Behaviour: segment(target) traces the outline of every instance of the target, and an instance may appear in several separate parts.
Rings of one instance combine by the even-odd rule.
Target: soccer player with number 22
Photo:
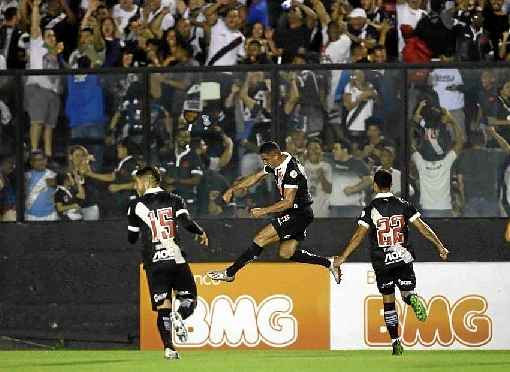
[[[416,279],[412,263],[414,259],[414,253],[408,242],[408,227],[409,223],[413,224],[421,234],[435,245],[441,258],[445,261],[449,252],[431,228],[420,218],[420,214],[411,204],[404,200],[396,197],[390,192],[392,177],[391,173],[385,170],[380,170],[375,173],[373,187],[376,194],[372,202],[364,208],[358,220],[358,226],[353,236],[342,254],[334,258],[334,264],[339,270],[341,265],[361,243],[368,233],[370,234],[371,242],[370,256],[375,273],[378,290],[383,295],[384,317],[387,329],[392,341],[393,355],[401,355],[403,350],[398,333],[398,317],[395,305],[395,285],[399,288],[403,301],[411,306],[418,320],[423,321],[427,320],[427,310],[424,303],[415,293]]]

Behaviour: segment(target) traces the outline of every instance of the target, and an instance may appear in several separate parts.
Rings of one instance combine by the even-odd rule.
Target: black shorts
[[[283,213],[279,216],[272,219],[271,223],[277,232],[280,239],[280,241],[291,240],[296,240],[301,241],[305,239],[306,235],[306,229],[314,219],[313,210],[310,207],[303,210],[289,210]]]
[[[396,285],[400,291],[411,291],[415,289],[416,285],[416,279],[412,263],[401,265],[391,268],[375,271],[378,290],[383,295],[393,294],[395,290]]]
[[[156,311],[157,306],[163,305],[164,299],[172,299],[172,291],[174,291],[177,298],[183,299],[185,298],[196,299],[197,295],[197,290],[193,275],[188,264],[187,263],[179,264],[162,264],[160,267],[146,271],[153,312]]]

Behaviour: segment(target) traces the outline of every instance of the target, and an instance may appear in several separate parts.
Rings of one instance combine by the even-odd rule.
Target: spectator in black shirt
[[[79,176],[75,173],[64,173],[62,174],[58,174],[56,178],[57,186],[54,197],[55,207],[61,220],[70,221],[81,220],[83,219],[83,215],[81,211],[81,204],[85,198],[85,190],[80,181]]]
[[[249,41],[247,45],[247,54],[245,60],[244,58],[243,64],[267,64],[272,63],[268,59],[266,54],[262,51],[262,45],[260,41],[254,39]]]
[[[491,42],[495,49],[495,59],[498,60],[500,59],[499,54],[499,44],[502,40],[503,33],[509,29],[509,24],[508,17],[505,13],[502,8],[504,0],[490,0],[490,4],[486,5],[483,12],[484,20],[484,27],[487,31],[489,35]]]
[[[497,113],[496,112],[497,107],[498,91],[496,85],[496,78],[493,71],[489,70],[486,70],[482,72],[480,80],[481,82],[481,88],[478,92],[477,102],[478,112],[476,123],[487,125],[489,124],[489,117],[495,118]]]
[[[105,44],[105,57],[103,67],[115,67],[118,63],[121,57],[122,49],[121,41],[118,36],[119,34],[116,23],[112,17],[108,17],[103,19],[101,23],[101,34],[104,40]]]
[[[65,0],[48,0],[47,5],[47,15],[41,14],[41,29],[51,28],[55,33],[57,40],[63,42],[65,46],[63,53],[65,58],[67,58],[77,45],[77,34],[78,30],[77,19],[74,13]]]
[[[307,26],[308,21],[305,23],[305,16],[312,24],[317,17],[316,13],[310,8],[303,4],[300,4],[293,0],[292,7],[287,14],[283,15],[279,22],[279,26],[275,34],[275,39],[276,47],[283,49],[282,63],[291,63],[293,58],[300,48],[308,49],[311,39],[311,34],[312,30]]]
[[[0,28],[0,53],[5,57],[7,69],[21,69],[25,67],[25,63],[21,57],[20,59],[20,52],[22,52],[18,46],[20,38],[23,32],[19,25],[19,19],[18,12],[16,7],[11,7],[6,9],[4,15],[5,19],[4,23]]]
[[[470,23],[464,25],[458,24],[453,27],[456,34],[456,56],[458,61],[488,61],[494,59],[494,48],[488,33],[483,27],[484,18],[482,12],[473,12],[470,17]]]
[[[440,15],[443,4],[443,0],[431,0],[431,9],[428,15],[423,15],[417,24],[413,34],[425,42],[432,53],[431,58],[438,58],[444,55],[452,55],[455,48],[455,33],[447,27],[443,19]],[[459,27],[463,27],[460,24]]]
[[[488,117],[489,125],[494,126],[499,126],[503,127],[498,131],[503,137],[506,141],[510,141],[510,81],[507,81],[503,86],[500,91],[500,93],[497,98],[496,107],[496,117]]]
[[[365,10],[367,18],[369,22],[374,24],[378,24],[382,23],[386,19],[388,19],[388,15],[382,8],[377,5],[378,1],[374,0],[361,0],[360,3],[361,9]]]
[[[203,173],[203,167],[199,157],[190,147],[191,138],[190,133],[186,128],[179,128],[176,137],[174,152],[171,153],[169,161],[164,165],[167,171],[163,181],[164,184],[168,190],[173,190],[178,194],[184,198],[190,209],[196,210],[198,197],[197,192],[197,187],[200,183]]]

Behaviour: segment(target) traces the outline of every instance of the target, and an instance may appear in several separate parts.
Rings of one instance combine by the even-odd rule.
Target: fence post
[[[24,222],[25,202],[25,179],[24,174],[25,170],[24,153],[24,132],[25,116],[23,104],[24,102],[24,84],[22,71],[17,70],[14,75],[15,91],[15,106],[16,110],[15,121],[15,133],[16,143],[15,147],[16,169],[15,177],[16,179],[16,222]]]
[[[278,143],[284,148],[284,139],[282,136],[280,125],[280,111],[278,105],[280,101],[280,73],[279,66],[275,65],[271,70],[271,115],[272,119],[271,128],[271,135],[272,139]]]
[[[151,124],[150,101],[150,72],[146,70],[142,73],[143,83],[142,107],[143,132],[143,156],[146,164],[151,164],[152,162],[150,148]]]
[[[401,183],[402,197],[408,200],[409,196],[409,164],[410,160],[409,147],[410,142],[408,137],[409,135],[408,124],[407,126],[409,108],[408,105],[408,69],[404,66],[402,70],[400,70],[404,75],[402,80],[404,85],[402,91],[402,99],[404,107],[404,116],[401,127],[401,134],[402,142],[400,148],[400,152],[399,157],[401,160]]]

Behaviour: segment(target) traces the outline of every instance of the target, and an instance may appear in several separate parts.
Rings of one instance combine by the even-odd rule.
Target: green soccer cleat
[[[392,355],[396,355],[399,356],[403,354],[404,350],[402,345],[399,339],[398,339],[392,343]]]
[[[423,302],[417,295],[413,294],[409,297],[410,305],[412,308],[418,320],[423,322],[426,321],[427,317],[427,310],[424,303]]]

